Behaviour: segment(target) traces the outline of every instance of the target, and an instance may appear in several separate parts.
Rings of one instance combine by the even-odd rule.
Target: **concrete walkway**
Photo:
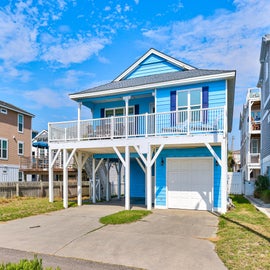
[[[258,210],[262,212],[270,218],[270,204],[265,204],[262,200],[255,198],[252,196],[246,196],[246,197]]]
[[[102,226],[98,221],[100,217],[123,210],[122,206],[97,204],[67,209],[42,215],[29,217],[0,224],[0,247],[43,254],[81,259],[112,264],[136,267],[146,269],[185,269],[189,270],[196,269],[226,269],[214,250],[214,245],[207,239],[215,237],[217,228],[218,218],[211,213],[204,211],[158,210],[153,210],[153,214],[140,221],[131,224]]]

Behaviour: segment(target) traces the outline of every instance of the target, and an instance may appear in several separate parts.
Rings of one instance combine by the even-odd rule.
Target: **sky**
[[[77,119],[77,103],[69,99],[69,94],[87,89],[113,80],[147,51],[153,48],[198,68],[207,69],[236,70],[237,74],[233,123],[233,130],[229,137],[229,149],[231,145],[231,137],[235,138],[233,146],[234,150],[240,148],[239,116],[246,98],[247,89],[257,85],[260,67],[259,59],[262,35],[270,33],[270,0],[124,0],[120,1],[90,0],[27,0],[21,1],[1,0],[0,5],[0,99],[19,107],[35,115],[33,122],[33,129],[39,131],[47,128],[49,122],[68,121]],[[82,109],[82,118],[86,119],[90,117],[90,110]]]

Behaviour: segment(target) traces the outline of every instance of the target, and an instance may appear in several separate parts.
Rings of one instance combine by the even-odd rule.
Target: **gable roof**
[[[7,109],[23,114],[31,117],[35,117],[36,116],[22,109],[11,104],[0,100],[0,107]]]
[[[136,61],[128,68],[116,78],[115,77],[114,81],[120,81],[126,78],[130,74],[145,60],[152,54],[164,59],[165,60],[174,65],[184,70],[189,70],[194,69],[196,68],[176,59],[161,52],[155,49],[152,48],[149,50],[141,57]]]
[[[190,70],[178,72],[179,71],[151,75],[133,78],[126,80],[119,81],[115,81],[85,90],[80,92],[74,93],[69,95],[71,99],[75,100],[83,98],[102,96],[110,95],[128,92],[142,90],[152,89],[161,87],[166,86],[171,86],[191,83],[198,82],[202,82],[211,80],[224,79],[231,79],[235,77],[235,71],[231,70],[213,70],[195,69]]]

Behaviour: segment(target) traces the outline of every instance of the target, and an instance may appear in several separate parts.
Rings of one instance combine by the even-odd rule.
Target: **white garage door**
[[[168,208],[192,209],[203,210],[212,210],[212,206],[213,172],[213,162],[211,158],[176,158],[172,159],[167,159],[167,175],[168,197]]]

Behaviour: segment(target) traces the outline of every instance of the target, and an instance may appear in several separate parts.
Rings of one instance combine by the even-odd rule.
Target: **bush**
[[[261,199],[266,203],[270,203],[270,190],[265,190],[263,191],[262,191],[261,195]]]
[[[260,191],[267,190],[269,186],[269,180],[267,176],[259,175],[256,181],[255,182],[256,189]]]
[[[42,263],[42,259],[38,259],[35,255],[33,260],[22,259],[19,263],[9,263],[3,264],[5,263],[0,264],[0,270],[50,270],[53,268],[43,268]],[[58,268],[57,266],[57,270],[60,270],[59,266]]]

